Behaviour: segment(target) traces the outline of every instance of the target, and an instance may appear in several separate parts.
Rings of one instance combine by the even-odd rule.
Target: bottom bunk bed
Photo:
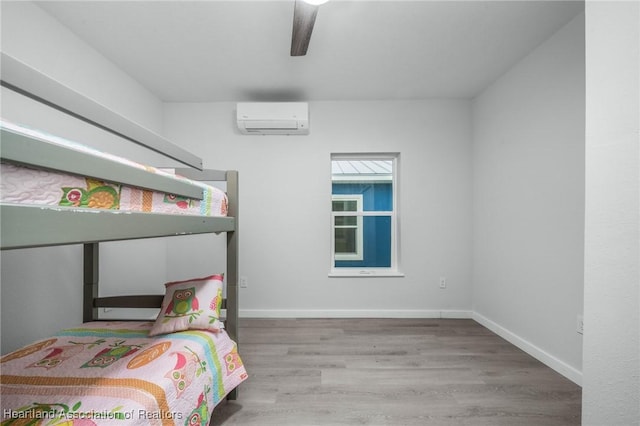
[[[226,397],[233,395],[237,386],[248,377],[234,341],[225,330],[222,320],[222,275],[168,283],[156,321],[92,321],[75,328],[66,329],[51,337],[39,341],[4,356],[0,360],[1,375],[2,425],[178,425],[207,425],[214,407]],[[159,297],[136,296],[131,299],[145,307],[154,306]],[[102,299],[102,305],[122,306],[127,297]]]
[[[226,395],[246,378],[246,373],[233,342],[223,330],[217,333],[199,330],[149,337],[152,322],[90,322],[76,328],[64,330],[52,338],[42,340],[6,356],[2,361],[2,397],[3,425],[45,424],[84,425],[137,424],[164,425],[168,424],[207,425],[212,410]]]

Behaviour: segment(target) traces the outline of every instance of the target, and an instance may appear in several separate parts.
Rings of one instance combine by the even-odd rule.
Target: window
[[[397,204],[397,193],[396,189],[398,154],[333,154],[331,158],[332,174],[331,245],[331,268],[330,275],[398,275],[397,245],[398,237]]]
[[[335,256],[335,260],[346,261],[363,261],[363,220],[362,216],[347,216],[334,214],[333,218],[334,222]],[[361,213],[363,196],[355,194],[354,195],[332,194],[332,208],[333,212],[354,212]]]

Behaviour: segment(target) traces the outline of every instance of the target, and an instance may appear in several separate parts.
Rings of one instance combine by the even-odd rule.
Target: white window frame
[[[347,254],[343,253],[335,253],[335,260],[342,261],[361,261],[364,259],[363,248],[364,241],[363,230],[363,195],[359,194],[332,194],[332,201],[356,201],[357,207],[355,211],[332,211],[333,225],[333,234],[334,238],[333,243],[334,251],[335,249],[335,228],[349,228],[353,226],[341,226],[335,225],[335,218],[338,216],[343,217],[348,216],[352,216],[352,213],[357,213],[356,230],[356,239],[355,243],[356,247],[356,252]]]
[[[333,212],[332,203],[330,207],[331,219],[330,233],[331,237],[329,258],[330,262],[329,277],[405,277],[400,268],[400,219],[399,200],[400,186],[399,173],[400,153],[332,153],[330,165],[335,160],[387,160],[392,161],[392,211],[388,212],[369,211],[353,212]],[[335,257],[335,232],[334,227],[336,214],[341,216],[350,215],[356,215],[361,219],[365,216],[389,216],[391,220],[391,267],[335,267],[335,260],[342,260]],[[331,194],[332,200],[340,194]]]

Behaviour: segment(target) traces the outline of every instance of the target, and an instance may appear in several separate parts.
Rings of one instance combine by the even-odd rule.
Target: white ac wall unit
[[[237,124],[238,128],[242,134],[269,135],[304,135],[309,134],[309,116],[308,103],[304,102],[246,102],[237,104]]]

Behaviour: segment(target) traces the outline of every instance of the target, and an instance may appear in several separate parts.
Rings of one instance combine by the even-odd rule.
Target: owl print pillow
[[[222,302],[223,275],[212,275],[208,277],[165,283],[166,290],[160,312],[149,334],[150,336],[194,329],[202,329],[217,332],[224,326],[219,319]]]

